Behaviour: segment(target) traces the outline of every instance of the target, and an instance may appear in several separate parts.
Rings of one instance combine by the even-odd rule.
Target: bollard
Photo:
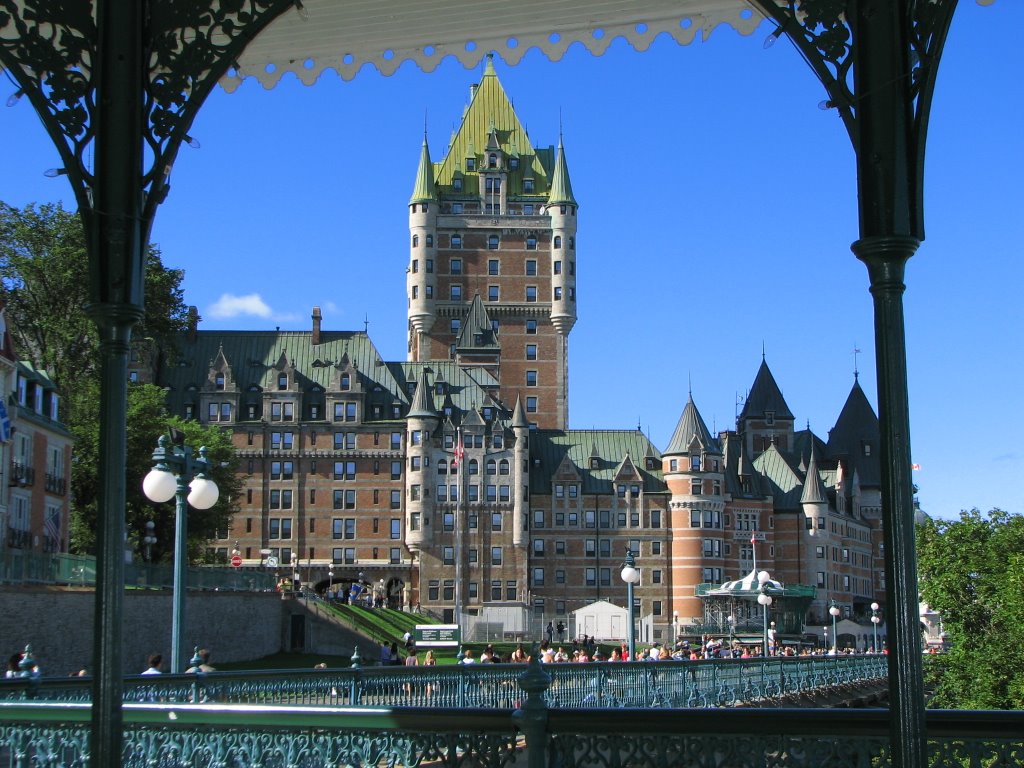
[[[551,683],[551,676],[544,671],[539,660],[539,646],[534,643],[527,671],[518,677],[519,686],[526,694],[526,699],[523,705],[512,713],[513,721],[526,737],[527,768],[544,768],[546,764],[547,741],[546,737],[547,707],[544,695]]]

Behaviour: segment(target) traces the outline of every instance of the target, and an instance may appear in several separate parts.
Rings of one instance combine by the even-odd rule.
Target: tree
[[[6,309],[6,318],[19,356],[46,370],[62,394],[61,420],[75,437],[71,472],[72,516],[70,527],[72,552],[94,552],[97,496],[99,404],[99,336],[85,309],[89,302],[89,265],[80,218],[59,204],[29,205],[19,210],[0,201],[0,296]],[[154,512],[144,508],[139,487],[158,437],[171,422],[164,411],[163,392],[156,388],[130,387],[127,417],[128,441],[128,528],[133,534]],[[173,355],[174,337],[187,329],[188,313],[181,286],[184,272],[164,267],[159,250],[151,246],[147,253],[145,285],[145,316],[132,338]],[[218,462],[231,460],[220,448],[231,443],[220,432],[193,434],[194,425],[179,427],[188,432],[196,447],[204,443],[218,446]],[[217,529],[203,521],[219,521],[226,509],[224,501],[212,511],[189,521],[195,536]],[[173,506],[167,534],[162,529],[165,520],[158,521],[158,554],[173,544]],[[234,484],[225,477],[222,486],[230,496]]]
[[[67,404],[62,418],[70,427],[76,424],[75,408],[80,402],[74,391],[97,375],[98,335],[84,308],[89,304],[89,267],[82,226],[77,214],[65,211],[60,204],[29,205],[19,210],[0,201],[0,294],[6,307],[7,319],[18,354],[46,370],[61,389]],[[145,292],[145,318],[133,334],[134,339],[150,338],[161,348],[172,349],[174,336],[187,329],[188,309],[184,303],[181,285],[184,272],[164,267],[159,250],[151,246],[147,254]]]
[[[130,547],[138,553],[147,520],[154,521],[157,543],[150,549],[153,561],[171,560],[173,556],[175,521],[175,501],[154,505],[141,491],[142,479],[153,467],[152,455],[160,436],[172,428],[183,431],[186,443],[197,453],[201,447],[207,447],[207,457],[214,466],[209,476],[219,485],[220,499],[211,509],[202,511],[189,508],[188,521],[189,561],[200,560],[207,542],[226,530],[242,489],[242,481],[235,471],[237,461],[229,432],[167,415],[163,389],[150,384],[130,384],[128,390],[126,492],[126,522]],[[77,430],[72,471],[72,483],[75,489],[76,513],[73,519],[71,533],[77,549],[81,551],[92,551],[95,543],[98,487],[95,469],[98,458],[98,418],[83,419],[81,429]],[[98,398],[94,397],[80,408],[82,415],[90,405],[95,412]]]
[[[921,598],[942,615],[943,628],[952,644],[949,652],[930,659],[927,667],[929,682],[935,692],[929,705],[942,708],[985,709],[1024,709],[1024,517],[995,509],[984,515],[975,509],[963,512],[958,520],[929,520],[918,526],[918,558]]]

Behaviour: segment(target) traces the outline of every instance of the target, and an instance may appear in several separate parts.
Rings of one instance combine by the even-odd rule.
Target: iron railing
[[[552,709],[579,708],[707,708],[745,706],[777,706],[793,697],[829,689],[854,694],[856,685],[884,682],[887,672],[887,656],[840,656],[757,659],[723,659],[696,661],[620,662],[540,665],[550,679],[544,694],[545,706]],[[519,681],[526,667],[515,664],[476,664],[435,667],[360,667],[332,670],[217,672],[204,675],[131,676],[124,680],[124,702],[157,702],[178,703],[211,702],[231,704],[348,707],[430,707],[514,709],[523,703]],[[23,700],[62,702],[89,702],[92,690],[89,681],[75,678],[52,678],[39,680],[21,679],[0,682],[0,701]]]
[[[483,766],[501,768],[514,764],[531,768],[567,768],[571,766],[653,768],[680,765],[696,768],[891,768],[891,718],[888,710],[756,709],[678,711],[629,709],[606,712],[576,709],[548,710],[535,698],[515,712],[481,708],[372,708],[152,703],[126,704],[123,709],[123,765],[193,768],[279,766],[334,768],[341,766]],[[35,765],[70,768],[84,764],[90,752],[91,708],[88,703],[0,703],[0,762],[13,768]],[[929,767],[952,768],[1020,765],[1024,756],[1024,712],[929,711],[927,717]]]

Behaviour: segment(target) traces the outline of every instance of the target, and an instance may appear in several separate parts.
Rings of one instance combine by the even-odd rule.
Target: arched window
[[[494,459],[489,459],[486,463],[486,475],[496,475],[496,463]]]
[[[510,471],[510,467],[508,459],[502,459],[499,464],[499,475],[508,475]]]
[[[447,474],[447,466],[448,468],[447,460],[443,459],[438,461],[437,470],[437,474],[442,475]]]
[[[490,153],[488,159],[488,164],[490,168],[497,168],[497,155],[494,153]]]
[[[415,233],[412,237],[412,246],[414,247],[418,247],[419,243],[419,235]]]
[[[556,235],[553,240],[553,247],[559,250],[562,246],[562,240],[561,236]]]
[[[471,475],[477,475],[479,471],[479,467],[477,459],[471,459],[468,464],[468,473]]]

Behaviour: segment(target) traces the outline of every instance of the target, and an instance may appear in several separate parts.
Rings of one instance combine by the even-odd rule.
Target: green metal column
[[[857,0],[849,5],[853,41],[857,124],[856,136],[860,230],[861,238],[851,248],[868,268],[874,307],[875,340],[881,441],[880,452],[886,583],[891,630],[889,648],[889,677],[893,762],[897,768],[924,768],[927,764],[926,726],[922,661],[918,623],[918,605],[905,334],[903,303],[905,265],[920,242],[917,152],[925,138],[915,122],[911,49],[912,4],[904,0]]]
[[[95,768],[109,768],[122,765],[122,716],[123,666],[121,645],[124,585],[125,493],[127,373],[131,329],[142,316],[145,247],[141,188],[144,74],[143,39],[143,4],[134,0],[97,0],[98,31],[95,129],[95,183],[91,219],[87,226],[92,304],[88,309],[101,337],[100,486],[97,533],[97,574],[94,637],[94,677],[90,764]]]

